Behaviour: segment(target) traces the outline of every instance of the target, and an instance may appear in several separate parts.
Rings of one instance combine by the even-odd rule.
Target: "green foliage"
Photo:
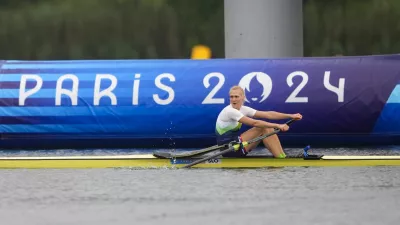
[[[0,24],[2,24],[0,31],[0,58],[5,59],[104,59],[143,58],[188,58],[193,44],[208,44],[212,46],[223,42],[223,31],[214,32],[221,27],[215,25],[223,23],[223,15],[209,15],[206,20],[200,18],[199,13],[207,13],[207,8],[202,12],[198,12],[184,1],[148,0],[117,0],[113,1],[105,0],[48,0],[35,3],[24,4],[19,7],[6,7],[0,8]],[[185,12],[185,7],[191,8],[189,15],[180,12]],[[219,5],[218,10],[221,12],[223,8]],[[213,7],[212,0],[208,0]],[[212,14],[217,10],[212,9]],[[219,37],[220,41],[215,42]],[[218,45],[216,49],[221,49]]]
[[[309,0],[304,6],[304,43],[305,55],[310,56],[352,55],[364,55],[379,54],[400,53],[400,22],[398,19],[400,15],[400,1],[396,0],[337,0],[325,1]]]
[[[19,0],[0,0],[0,59],[108,59],[189,58],[192,46],[202,44],[210,47],[214,58],[224,58],[224,29],[223,0],[204,0],[198,1],[180,0]],[[396,0],[306,0],[304,4],[304,44],[305,56],[360,55],[396,53],[400,50],[400,1]]]

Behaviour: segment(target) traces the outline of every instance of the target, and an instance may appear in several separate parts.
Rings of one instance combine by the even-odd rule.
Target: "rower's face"
[[[242,105],[244,100],[244,96],[242,92],[239,90],[232,90],[230,93],[230,104],[231,104],[233,108],[240,109],[240,108]]]

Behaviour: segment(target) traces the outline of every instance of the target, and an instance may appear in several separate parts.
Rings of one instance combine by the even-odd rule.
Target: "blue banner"
[[[303,120],[294,124],[288,132],[281,134],[285,144],[321,144],[352,143],[393,144],[400,136],[400,55],[381,56],[268,59],[222,59],[200,60],[99,60],[43,61],[0,61],[0,129],[3,147],[11,148],[16,146],[23,148],[37,146],[51,148],[61,146],[85,147],[98,146],[117,147],[123,143],[131,147],[143,146],[147,144],[152,147],[177,147],[181,146],[198,147],[214,144],[215,121],[220,110],[229,103],[228,91],[231,86],[238,84],[244,88],[246,93],[246,105],[261,110],[303,114]]]

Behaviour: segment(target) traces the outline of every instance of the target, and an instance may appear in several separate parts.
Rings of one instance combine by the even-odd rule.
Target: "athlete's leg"
[[[252,139],[256,138],[260,136],[264,133],[264,129],[255,127],[254,127],[250,129],[241,134],[240,136],[243,142],[244,141],[248,141]],[[258,146],[258,145],[261,141],[262,140],[255,142],[248,145],[245,148],[246,151],[249,152],[253,149]]]
[[[264,139],[263,138],[263,142],[266,148],[272,153],[274,157],[280,158],[285,156],[284,152],[281,145],[280,141],[277,135],[275,134],[271,136]],[[259,128],[253,127],[247,131],[242,134],[241,137],[243,141],[247,141],[255,138],[262,135],[274,132],[273,128]],[[247,146],[245,148],[247,152],[248,152],[257,147],[260,142],[259,140],[258,142],[252,143]]]
[[[286,156],[281,145],[279,138],[277,134],[272,135],[262,140],[265,146],[274,156],[275,157],[279,158],[283,158]],[[274,129],[272,128],[266,128],[265,131],[266,133],[270,133],[274,132]]]

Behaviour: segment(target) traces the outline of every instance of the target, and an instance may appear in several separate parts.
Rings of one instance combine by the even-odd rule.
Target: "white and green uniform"
[[[221,111],[218,117],[216,122],[216,126],[217,144],[220,145],[228,143],[234,140],[237,140],[240,135],[239,131],[242,125],[239,121],[243,116],[252,117],[256,114],[256,110],[252,108],[247,106],[243,106],[238,110],[234,108],[230,105],[228,105]]]

